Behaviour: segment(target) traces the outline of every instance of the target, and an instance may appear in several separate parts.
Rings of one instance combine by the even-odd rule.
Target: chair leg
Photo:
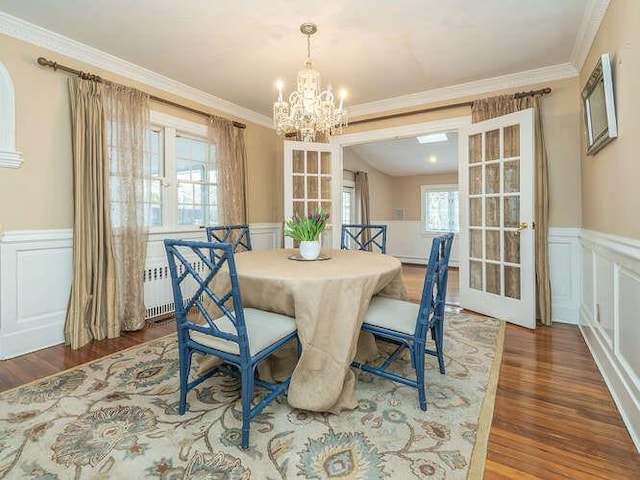
[[[186,399],[188,391],[188,381],[192,355],[192,351],[186,347],[180,346],[179,351],[180,384],[179,414],[182,415],[186,412]]]
[[[254,385],[254,369],[250,367],[241,370],[241,379],[242,385],[241,392],[242,414],[242,424],[241,447],[243,449],[247,449],[249,444],[251,403],[253,397]]]
[[[415,366],[419,404],[420,409],[423,411],[427,410],[426,394],[425,385],[425,347],[424,343],[417,343],[412,350],[413,361]]]
[[[445,374],[445,367],[443,353],[443,329],[441,323],[436,323],[433,328],[432,333],[436,347],[437,356],[439,365],[439,370],[441,374]]]

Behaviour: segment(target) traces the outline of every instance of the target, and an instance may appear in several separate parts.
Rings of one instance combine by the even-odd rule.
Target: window
[[[218,223],[217,180],[217,172],[215,166],[215,146],[209,147],[208,143],[202,140],[178,135],[175,142],[176,151],[177,208],[178,212],[177,224],[181,226],[192,225],[212,225]]]
[[[344,180],[343,184],[342,195],[342,223],[345,224],[355,223],[356,214],[355,209],[355,185],[353,181]]]
[[[457,185],[421,185],[421,201],[423,229],[424,232],[459,232],[459,194]]]
[[[207,126],[151,111],[151,122],[153,126],[148,130],[143,149],[144,201],[144,222],[152,231],[159,230],[183,229],[205,225],[214,225],[219,223],[216,151],[216,146],[207,142]],[[116,182],[111,183],[112,212],[116,213],[120,207]],[[118,152],[117,145],[110,145],[112,164]],[[118,173],[112,168],[112,175]],[[113,215],[112,219],[117,219],[117,215]]]

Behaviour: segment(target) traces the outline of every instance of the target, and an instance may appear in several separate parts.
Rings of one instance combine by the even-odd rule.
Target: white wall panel
[[[618,271],[618,313],[616,317],[618,326],[617,331],[616,354],[622,363],[636,391],[640,388],[640,275],[621,267]]]
[[[420,221],[384,221],[373,220],[372,223],[387,225],[387,253],[396,257],[404,263],[425,264],[427,263],[432,241],[438,234],[426,234],[422,232]],[[456,234],[452,247],[450,262],[451,266],[459,266],[459,240]]]
[[[640,451],[640,241],[584,230],[581,232],[583,277],[583,292],[580,321],[580,328],[584,338],[606,382],[633,440]]]
[[[600,333],[611,349],[613,345],[613,313],[614,307],[613,303],[614,263],[609,259],[604,257],[597,252],[594,252],[594,272],[595,278],[594,301],[595,299],[594,308],[593,325],[600,329]]]
[[[53,230],[49,231],[17,231],[5,233],[0,243],[0,358],[7,358],[64,342],[63,330],[70,288],[72,259],[71,255],[72,237],[70,230]]]
[[[577,324],[579,319],[581,278],[580,273],[580,247],[579,238],[580,230],[573,228],[550,228],[548,240],[549,246],[549,263],[552,298],[552,321],[559,322]]]

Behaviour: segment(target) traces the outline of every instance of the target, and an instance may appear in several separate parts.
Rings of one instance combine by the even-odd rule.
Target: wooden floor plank
[[[577,327],[572,325],[556,324],[532,330],[511,325],[507,326],[503,356],[492,425],[490,432],[484,479],[489,480],[551,480],[560,479],[589,480],[602,479],[611,480],[640,479],[640,455],[634,446],[603,380]],[[132,346],[175,332],[175,325],[169,323],[137,332],[124,332],[121,338],[97,342],[75,351],[61,345],[0,362],[0,392],[15,387]],[[410,265],[402,268],[410,299],[419,299],[424,278],[424,267]],[[451,269],[447,300],[453,303],[459,302],[458,270]]]

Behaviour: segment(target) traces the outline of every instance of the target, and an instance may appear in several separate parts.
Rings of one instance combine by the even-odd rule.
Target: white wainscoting
[[[6,231],[0,240],[0,359],[10,358],[64,342],[64,325],[72,275],[72,229],[52,230]],[[205,239],[204,230],[198,231],[153,233],[149,237],[147,266],[167,265],[162,239],[166,238]],[[278,223],[250,224],[251,238],[254,249],[280,248],[282,241],[282,225]]]
[[[581,232],[582,256],[582,297],[579,327],[592,354],[606,382],[624,421],[636,446],[640,452],[640,247],[640,241],[587,230]]]
[[[580,262],[580,228],[557,228],[551,227],[549,231],[548,241],[549,245],[549,262],[552,297],[552,321],[578,325],[580,310],[581,267]]]
[[[401,262],[426,265],[431,246],[432,241],[438,234],[426,234],[422,232],[421,223],[419,220],[413,221],[381,221],[373,220],[372,223],[387,225],[387,253],[397,257]],[[452,248],[450,259],[451,266],[459,266],[459,243],[456,235]]]
[[[64,324],[71,282],[72,266],[72,236],[70,230],[32,230],[30,231],[11,231],[4,234],[0,243],[0,358],[8,358],[64,342]]]

